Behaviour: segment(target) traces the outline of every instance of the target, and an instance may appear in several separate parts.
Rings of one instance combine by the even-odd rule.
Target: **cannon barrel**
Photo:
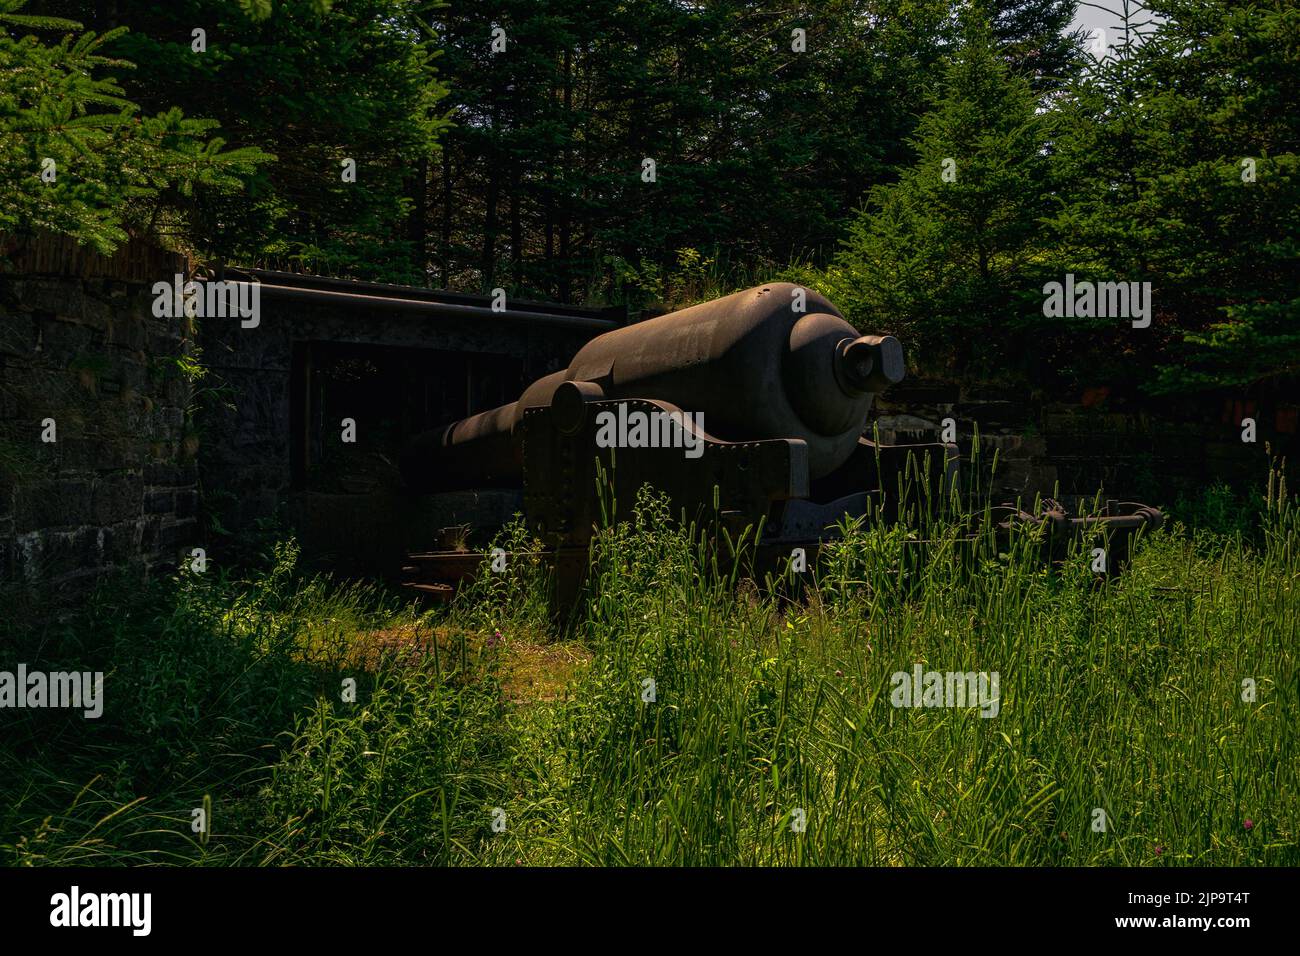
[[[646,399],[669,403],[689,413],[699,413],[708,434],[722,441],[737,442],[799,438],[808,444],[809,477],[819,479],[841,466],[855,450],[875,395],[905,377],[903,349],[893,336],[862,336],[821,294],[787,283],[771,283],[602,334],[584,345],[567,368],[534,381],[516,402],[477,414],[412,439],[402,455],[401,468],[405,482],[417,491],[521,484],[523,466],[521,422],[526,408],[599,400]]]

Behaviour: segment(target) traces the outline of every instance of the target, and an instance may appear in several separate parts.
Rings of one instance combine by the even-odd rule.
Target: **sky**
[[[1075,20],[1073,25],[1093,29],[1100,27],[1113,28],[1119,23],[1118,17],[1092,7],[1085,6],[1081,4],[1078,9]],[[1119,3],[1108,3],[1102,0],[1103,5],[1119,8]]]
[[[1118,35],[1118,28],[1121,22],[1120,16],[1080,3],[1072,26],[1077,27],[1081,26],[1091,30],[1099,28],[1107,29],[1108,38],[1112,43]],[[1122,9],[1123,0],[1094,0],[1097,4],[1116,10]],[[1138,16],[1138,20],[1146,19],[1146,16]]]

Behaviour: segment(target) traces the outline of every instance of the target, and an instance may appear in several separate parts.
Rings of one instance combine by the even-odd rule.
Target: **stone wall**
[[[984,486],[997,453],[992,489],[998,498],[1032,500],[1034,496],[1090,497],[1100,490],[1108,497],[1168,506],[1180,496],[1193,497],[1218,480],[1239,487],[1263,488],[1267,472],[1266,442],[1276,457],[1295,456],[1300,405],[1300,382],[1277,382],[1243,391],[1228,390],[1179,399],[1121,399],[1102,386],[1077,395],[1048,397],[1023,390],[910,379],[891,389],[876,406],[875,420],[882,442],[939,441],[944,419],[953,418],[965,471],[970,474],[977,430]],[[1256,442],[1243,443],[1241,421],[1248,417],[1256,419]]]
[[[185,354],[185,337],[179,321],[154,318],[149,283],[127,276],[146,258],[141,276],[164,268],[185,271],[186,261],[147,249],[110,260],[75,250],[70,243],[54,240],[29,246],[15,258],[23,274],[0,273],[0,583],[24,582],[40,589],[74,596],[85,592],[111,570],[141,573],[172,569],[197,534],[197,472],[185,416],[192,389],[177,360]]]
[[[227,277],[260,280],[260,313],[255,326],[237,319],[200,319],[203,361],[218,392],[202,404],[200,462],[205,493],[226,528],[239,537],[265,519],[296,534],[309,562],[345,571],[384,571],[399,566],[406,551],[434,548],[440,528],[465,523],[480,529],[504,523],[518,504],[502,494],[415,495],[404,490],[395,465],[396,447],[379,456],[364,442],[393,410],[353,405],[322,409],[312,383],[320,377],[320,355],[355,355],[362,359],[377,347],[398,355],[413,368],[430,368],[430,382],[466,374],[466,369],[509,367],[509,375],[497,375],[490,393],[478,393],[448,416],[425,423],[428,428],[515,399],[531,381],[564,366],[588,339],[617,324],[609,312],[512,301],[501,315],[490,314],[490,298],[260,272],[230,272]],[[327,486],[309,480],[323,451],[353,467],[344,480]],[[339,423],[343,415],[353,418],[362,440],[352,447],[340,444]],[[377,298],[427,300],[427,306],[393,308]],[[483,311],[465,315],[462,306]]]

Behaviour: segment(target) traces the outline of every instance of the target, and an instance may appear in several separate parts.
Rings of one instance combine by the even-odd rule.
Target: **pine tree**
[[[418,0],[354,0],[330,4],[317,0],[142,0],[129,4],[97,5],[95,27],[130,26],[130,32],[115,34],[107,50],[137,65],[115,76],[126,95],[151,110],[178,107],[212,116],[222,138],[235,145],[264,150],[277,158],[245,178],[246,191],[237,197],[196,184],[190,204],[195,236],[208,256],[247,262],[299,260],[320,271],[399,281],[425,281],[424,226],[429,170],[445,120],[440,102],[445,93],[434,64],[436,39]],[[69,0],[37,0],[44,8],[57,13]],[[345,171],[345,159],[355,162],[355,178]]]
[[[1152,177],[1149,208],[1161,231],[1151,259],[1170,292],[1168,305],[1178,316],[1183,341],[1171,352],[1152,388],[1162,392],[1216,385],[1247,385],[1275,375],[1300,371],[1300,83],[1300,12],[1290,0],[1274,0],[1245,6],[1225,0],[1154,0],[1151,5],[1164,21],[1153,40],[1141,50],[1144,72],[1151,77],[1149,150],[1162,161]]]
[[[1081,29],[1069,30],[1079,5],[1073,0],[994,0],[989,5],[993,35],[1001,54],[1016,73],[1030,80],[1036,92],[1044,93],[1058,89],[1076,76],[1083,62],[1084,33]]]
[[[0,163],[10,187],[0,192],[0,232],[17,233],[45,230],[67,235],[107,253],[126,239],[130,230],[156,233],[165,226],[175,228],[183,212],[184,196],[199,187],[225,196],[240,188],[241,179],[270,157],[256,148],[225,150],[223,140],[208,135],[216,123],[187,117],[176,107],[145,117],[107,71],[130,68],[130,63],[104,55],[104,48],[125,34],[125,27],[102,34],[83,32],[80,23],[65,19],[21,13],[25,0],[0,0]],[[64,32],[58,44],[43,43],[32,31],[43,34]]]
[[[976,9],[964,15],[962,42],[948,66],[932,107],[921,119],[912,143],[917,159],[894,184],[873,190],[870,203],[851,225],[845,246],[829,273],[833,296],[862,327],[903,333],[913,356],[975,372],[974,362],[989,370],[1006,357],[1002,345],[1019,326],[1033,291],[1031,277],[1039,226],[1049,198],[1048,164],[1044,152],[1049,133],[1031,86],[998,57],[987,22]]]
[[[1153,0],[1146,8],[1129,0],[1122,11],[1133,30],[1122,33],[1111,55],[1082,77],[1063,103],[1056,162],[1061,183],[1061,207],[1051,220],[1062,269],[1084,277],[1151,282],[1155,321],[1138,342],[1122,325],[1090,323],[1087,337],[1076,334],[1076,351],[1087,350],[1114,372],[1126,368],[1129,380],[1160,393],[1248,383],[1300,367],[1300,302],[1297,298],[1300,256],[1300,106],[1294,78],[1300,68],[1300,21],[1293,4],[1283,0],[1244,7],[1226,0]],[[1146,23],[1144,42],[1135,34]]]
[[[523,284],[525,292],[564,299],[589,297],[621,299],[654,290],[675,294],[683,263],[743,282],[791,259],[834,249],[846,210],[908,154],[903,139],[913,128],[931,69],[939,62],[949,26],[950,0],[913,0],[900,10],[876,0],[828,0],[822,3],[733,0],[688,5],[655,0],[480,0],[440,13],[440,31],[446,38],[442,66],[452,88],[458,121],[436,172],[442,228],[438,256],[448,283]],[[510,38],[505,53],[490,53],[486,30],[500,24]],[[656,161],[656,183],[641,181],[642,161]],[[796,52],[794,29],[804,31]]]

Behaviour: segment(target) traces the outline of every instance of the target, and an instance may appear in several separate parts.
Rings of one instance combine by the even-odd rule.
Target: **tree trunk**
[[[407,182],[407,193],[412,202],[412,209],[408,222],[407,236],[412,245],[412,268],[422,285],[428,285],[427,260],[427,188],[429,169],[428,157],[422,156],[417,164],[414,174]]]
[[[549,294],[556,295],[554,260],[554,241],[555,237],[554,208],[554,175],[553,166],[548,163],[545,184],[546,188],[544,218],[544,254],[546,285]]]
[[[523,264],[521,206],[520,190],[521,186],[521,176],[519,166],[517,162],[513,167],[510,194],[510,219],[512,274],[512,280],[516,290],[523,286]]]
[[[443,288],[450,288],[451,281],[452,253],[451,247],[453,206],[452,199],[452,173],[451,142],[443,144],[442,155],[443,196],[442,201],[441,246],[441,263],[442,269],[441,284]]]
[[[566,142],[562,155],[562,176],[561,180],[562,198],[562,208],[559,249],[559,280],[557,284],[558,297],[561,302],[569,302],[571,294],[569,261],[571,232],[571,194],[572,185],[571,166],[572,160],[570,144]],[[563,75],[563,99],[565,116],[570,118],[572,105],[572,60],[570,51],[566,49],[564,54]]]
[[[500,179],[496,164],[490,152],[486,156],[489,169],[489,178],[486,198],[482,252],[480,267],[482,288],[489,292],[494,286],[495,260],[496,253],[497,209],[500,185]]]

